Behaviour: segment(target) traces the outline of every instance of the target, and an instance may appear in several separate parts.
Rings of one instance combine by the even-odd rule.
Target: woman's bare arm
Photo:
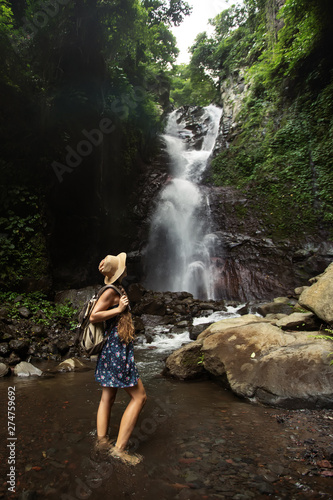
[[[125,295],[121,295],[120,299],[118,294],[115,290],[111,289],[107,289],[101,296],[98,300],[90,316],[90,322],[93,323],[101,322],[114,317],[119,314],[125,310],[129,303],[128,297]],[[116,305],[118,307],[112,307]]]

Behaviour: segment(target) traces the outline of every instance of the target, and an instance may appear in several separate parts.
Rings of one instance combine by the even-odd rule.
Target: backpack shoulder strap
[[[106,285],[104,286],[98,291],[97,296],[96,298],[98,299],[103,293],[106,289],[111,288],[115,290],[121,297],[122,293],[116,286],[112,285]]]

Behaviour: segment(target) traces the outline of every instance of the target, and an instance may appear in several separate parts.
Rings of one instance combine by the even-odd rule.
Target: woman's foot
[[[129,453],[125,450],[121,450],[115,446],[110,449],[110,450],[109,454],[113,457],[119,459],[125,463],[129,465],[136,465],[140,463],[143,459],[142,455],[136,454],[131,454]]]
[[[105,453],[109,452],[110,448],[114,445],[115,441],[115,439],[110,440],[107,435],[106,437],[101,437],[96,439],[95,446],[95,451],[98,452]]]

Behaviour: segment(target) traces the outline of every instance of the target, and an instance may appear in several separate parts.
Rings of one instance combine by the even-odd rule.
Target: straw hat
[[[126,257],[127,257],[126,253],[122,252],[116,256],[111,255],[107,255],[99,264],[99,271],[105,276],[104,283],[107,284],[112,284],[122,275],[125,270],[126,266]]]

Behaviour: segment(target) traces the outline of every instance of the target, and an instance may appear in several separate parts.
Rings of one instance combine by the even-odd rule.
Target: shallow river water
[[[132,448],[145,457],[137,467],[126,466],[112,458],[95,454],[94,449],[96,414],[101,391],[94,379],[94,363],[86,361],[91,370],[74,373],[61,373],[48,377],[25,379],[10,377],[0,380],[1,408],[1,473],[0,498],[73,500],[105,498],[115,500],[136,499],[159,500],[240,499],[333,499],[332,445],[333,433],[333,410],[288,410],[263,407],[240,400],[211,380],[184,383],[164,378],[160,375],[165,356],[184,341],[188,341],[188,335],[182,334],[171,339],[161,334],[152,345],[136,346],[136,357],[139,370],[148,395],[148,401],[141,415],[131,442]],[[126,393],[120,390],[111,417],[110,437],[116,437],[119,422],[127,401]],[[15,436],[8,435],[8,425],[14,429],[7,417],[8,394],[15,392]],[[15,494],[8,490],[10,478],[15,482]],[[47,362],[39,367],[52,369],[54,364]]]

